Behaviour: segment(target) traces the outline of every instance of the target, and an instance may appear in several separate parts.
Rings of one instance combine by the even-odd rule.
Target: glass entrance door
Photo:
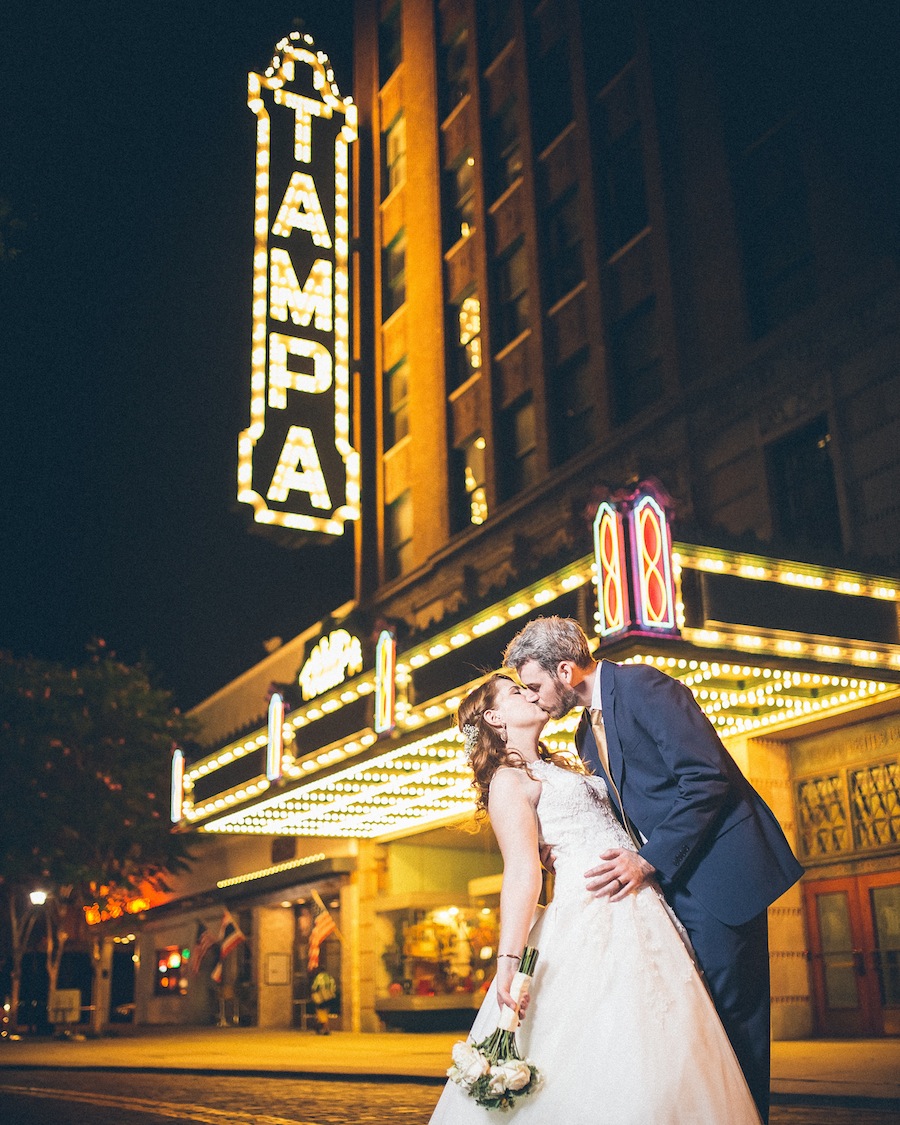
[[[818,1033],[825,1036],[862,1037],[900,1034],[900,872],[807,882],[804,887],[809,926],[813,989]]]

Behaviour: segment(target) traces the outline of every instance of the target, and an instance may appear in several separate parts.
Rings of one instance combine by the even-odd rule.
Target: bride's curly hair
[[[457,713],[457,727],[466,737],[466,748],[473,775],[478,815],[486,815],[491,781],[498,768],[504,766],[528,771],[528,765],[516,750],[509,750],[497,731],[484,718],[485,711],[495,709],[500,684],[504,682],[517,683],[513,676],[499,671],[470,692],[459,706]],[[553,754],[540,742],[538,749],[541,758],[574,772],[584,772],[581,762],[564,754]]]

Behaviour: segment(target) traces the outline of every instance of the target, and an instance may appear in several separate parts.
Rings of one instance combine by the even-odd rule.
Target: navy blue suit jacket
[[[752,919],[798,880],[802,871],[773,813],[740,771],[687,687],[649,665],[618,665],[602,661],[601,692],[610,767],[630,819],[646,839],[640,854],[657,869],[662,885],[682,885],[715,917],[727,925],[740,925]],[[586,711],[575,735],[580,756],[596,775],[604,777]]]

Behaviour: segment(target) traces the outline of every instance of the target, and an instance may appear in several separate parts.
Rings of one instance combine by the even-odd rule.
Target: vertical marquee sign
[[[349,214],[349,146],[357,135],[357,108],[349,98],[341,98],[326,55],[313,49],[312,37],[295,32],[280,42],[266,74],[249,73],[248,104],[257,120],[255,231],[250,424],[239,436],[238,500],[253,506],[255,522],[332,536],[342,535],[347,521],[359,519],[359,453],[350,446]]]

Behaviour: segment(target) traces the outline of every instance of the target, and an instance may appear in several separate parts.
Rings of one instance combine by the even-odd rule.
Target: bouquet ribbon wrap
[[[520,1098],[535,1092],[542,1083],[542,1078],[536,1066],[520,1055],[514,1034],[519,1022],[517,1011],[519,1003],[532,978],[538,955],[537,948],[526,947],[510,988],[511,995],[515,1002],[515,1008],[503,1005],[496,1029],[480,1043],[457,1042],[452,1050],[453,1064],[447,1071],[448,1077],[466,1091],[479,1105],[489,1109],[508,1109]]]
[[[515,975],[510,987],[510,992],[517,1005],[526,992],[533,978],[532,976],[519,970]],[[512,1032],[516,1030],[520,1022],[517,1010],[505,1005],[502,1009],[497,1026],[503,1030]]]

